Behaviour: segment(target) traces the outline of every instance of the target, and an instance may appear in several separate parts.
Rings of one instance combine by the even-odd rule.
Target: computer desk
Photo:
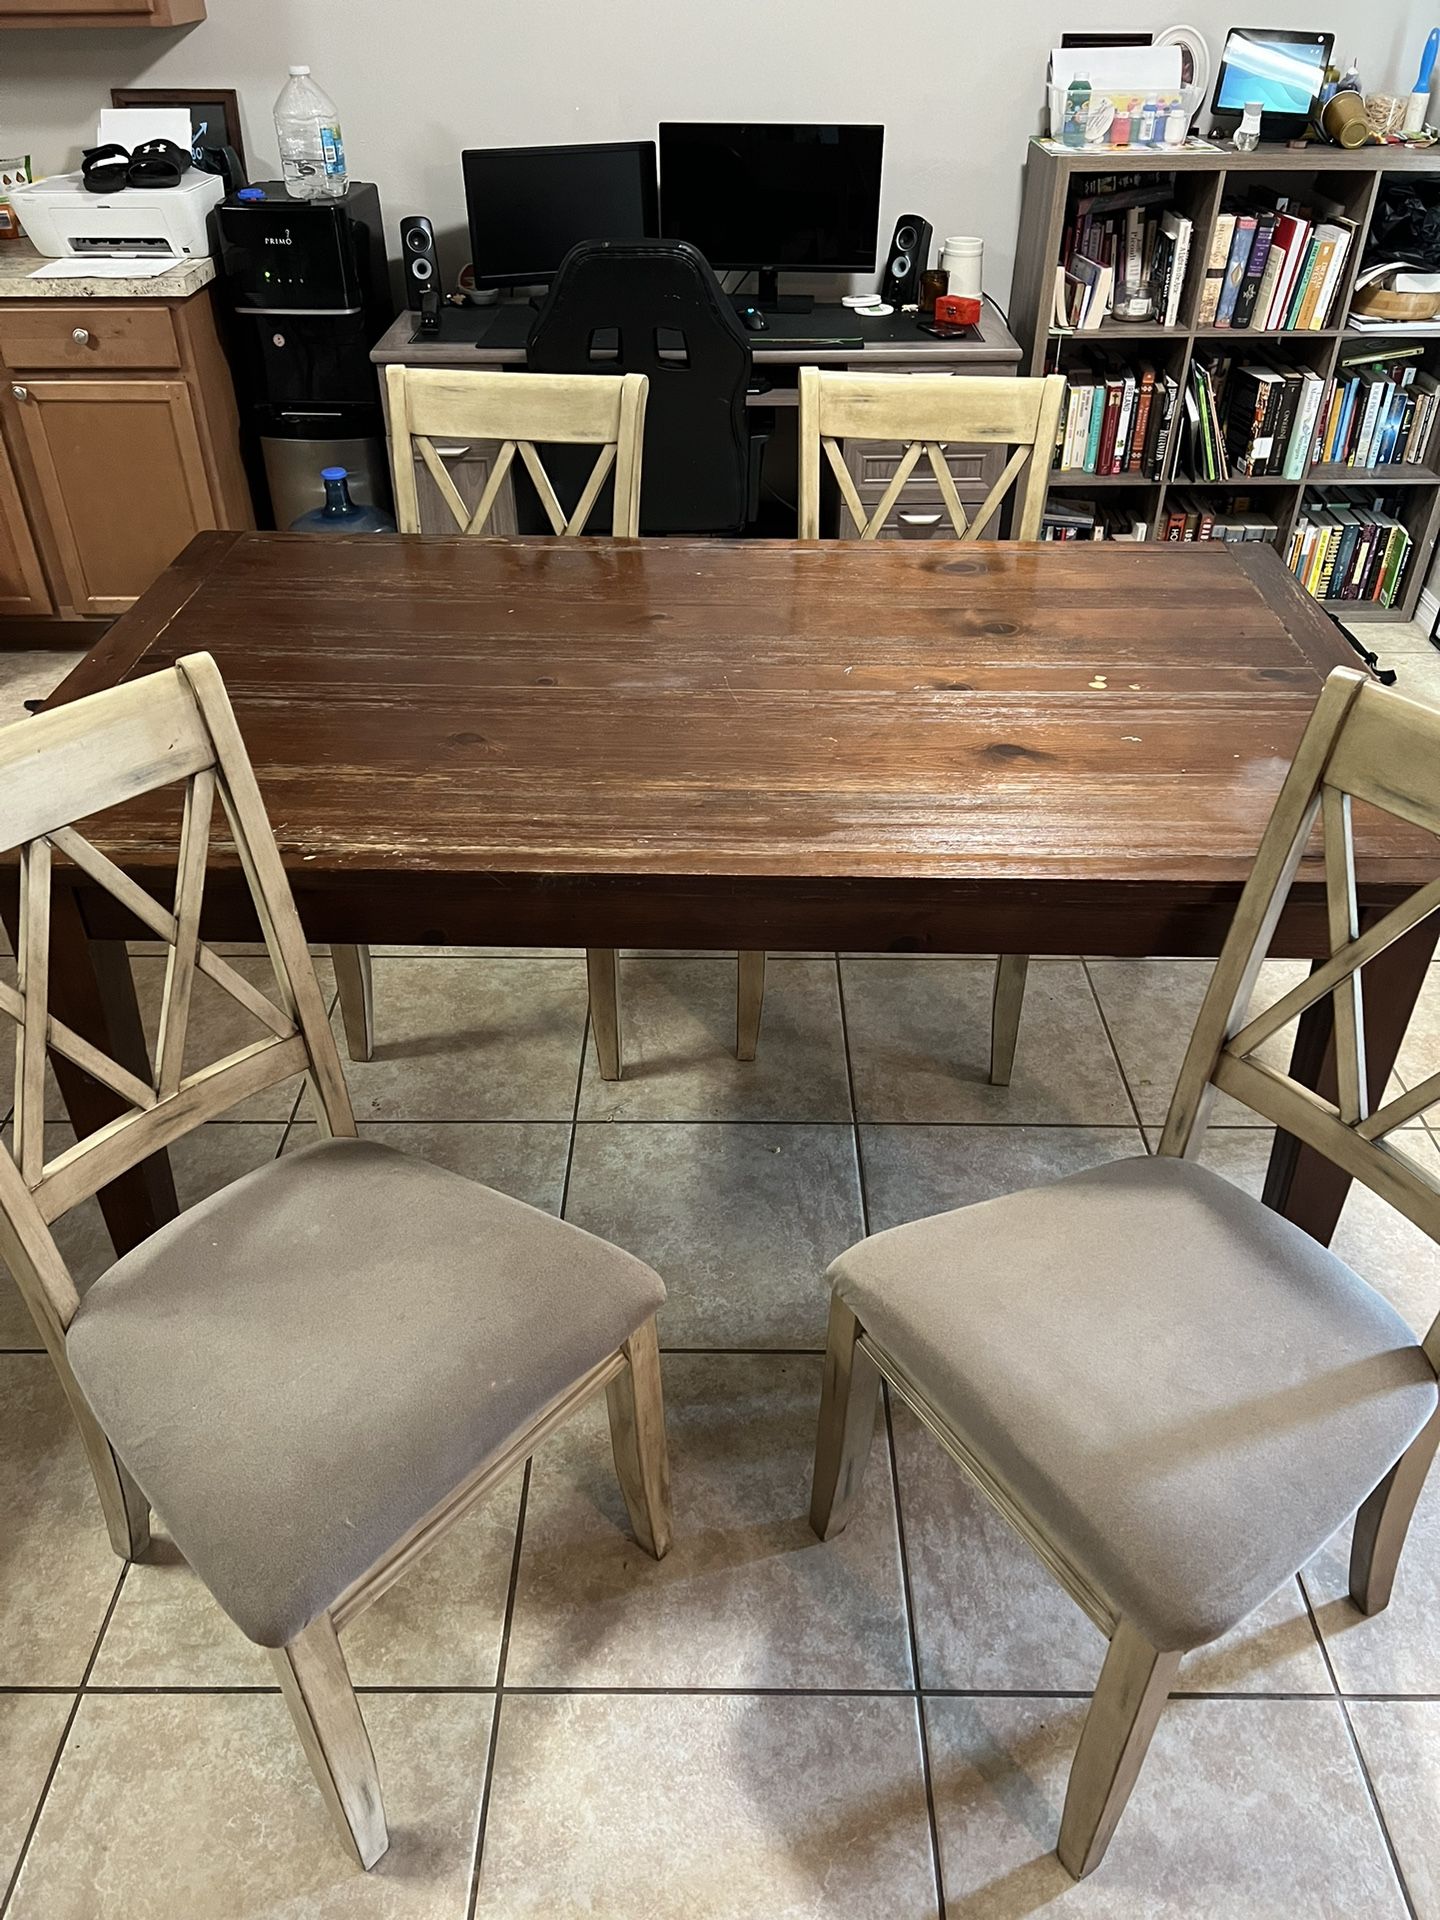
[[[985,300],[980,325],[966,338],[945,340],[920,331],[914,315],[899,313],[868,321],[844,306],[816,306],[809,315],[770,315],[770,332],[750,336],[756,389],[748,395],[749,406],[776,410],[777,427],[765,457],[766,495],[771,503],[795,500],[795,443],[796,373],[800,365],[887,372],[948,372],[958,375],[1016,376],[1023,353],[992,302]],[[526,335],[535,313],[529,306],[511,303],[492,308],[444,308],[439,336],[418,337],[414,313],[402,313],[372,350],[371,358],[378,368],[393,364],[454,369],[524,367]],[[887,487],[900,454],[899,444],[867,441],[845,446],[845,456],[863,503],[873,508]],[[948,458],[960,498],[967,507],[981,503],[1003,465],[1004,449],[952,447]],[[496,450],[494,443],[474,443],[447,457],[447,466],[462,497],[473,506],[483,491]],[[933,506],[941,522],[939,495],[931,476],[915,476],[881,534],[899,537],[901,509],[910,516],[907,531]],[[424,466],[416,470],[422,532],[454,533],[455,522]],[[497,535],[518,530],[508,480],[488,524]],[[826,339],[861,336],[864,347],[825,345]]]

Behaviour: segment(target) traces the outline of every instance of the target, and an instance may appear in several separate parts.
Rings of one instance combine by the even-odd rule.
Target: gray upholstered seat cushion
[[[374,1142],[337,1139],[270,1162],[168,1224],[93,1284],[68,1332],[72,1367],[118,1452],[215,1598],[253,1641],[278,1647],[321,1612],[398,1537],[660,1307],[665,1288],[649,1267],[599,1239],[456,1174]]]
[[[837,1293],[978,1458],[1010,1490],[1111,1605],[1161,1649],[1187,1649],[1223,1634],[1295,1572],[1357,1507],[1428,1419],[1438,1400],[1434,1372],[1400,1316],[1331,1253],[1228,1182],[1191,1163],[1159,1158],[1117,1162],[1058,1182],[902,1226],[852,1248],[830,1270]]]

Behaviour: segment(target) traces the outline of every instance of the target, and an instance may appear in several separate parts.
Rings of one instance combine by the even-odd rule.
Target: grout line
[[[480,1889],[486,1831],[495,1772],[496,1755],[505,1691],[505,1678],[518,1584],[526,1513],[533,1463],[528,1457],[525,1463],[517,1514],[515,1538],[494,1687],[494,1705],[482,1796],[478,1814],[466,1920],[474,1920]]]
[[[125,1584],[131,1564],[127,1559],[122,1565],[96,1636],[44,1781],[31,1819],[16,1857],[14,1868],[0,1900],[0,1920],[8,1910],[22,1873],[52,1785],[65,1751],[77,1715],[107,1630]],[[70,1689],[54,1689],[60,1693]]]
[[[1081,959],[1082,971],[1091,995],[1120,1078],[1125,1090],[1145,1152],[1149,1155],[1151,1150],[1137,1100],[1122,1060],[1090,970],[1089,960]]]
[[[1346,1697],[1341,1689],[1331,1656],[1303,1578],[1297,1573],[1296,1579],[1346,1731],[1353,1754],[1394,1871],[1400,1893],[1410,1920],[1418,1920],[1417,1911],[1372,1778],[1354,1727]]]
[[[605,1684],[508,1683],[504,1689],[506,1696],[689,1697],[838,1699],[949,1700],[1092,1700],[1093,1690],[1059,1686],[974,1688],[952,1687],[865,1687],[677,1684],[672,1686]],[[262,1683],[160,1684],[97,1683],[78,1687],[46,1684],[0,1684],[0,1696],[81,1696],[106,1698],[249,1695],[277,1694],[279,1687]],[[1171,1696],[1174,1700],[1325,1704],[1335,1699],[1333,1691],[1299,1691],[1215,1690],[1179,1688]],[[401,1681],[386,1683],[357,1683],[354,1690],[361,1695],[435,1694],[460,1697],[497,1695],[495,1684]],[[1440,1695],[1345,1695],[1348,1702],[1392,1704],[1433,1703]]]

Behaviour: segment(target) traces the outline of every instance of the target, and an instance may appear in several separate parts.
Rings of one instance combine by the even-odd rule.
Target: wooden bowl
[[[1440,316],[1440,294],[1424,293],[1400,293],[1372,284],[1359,290],[1354,297],[1351,311],[1368,317],[1403,322],[1424,322]]]

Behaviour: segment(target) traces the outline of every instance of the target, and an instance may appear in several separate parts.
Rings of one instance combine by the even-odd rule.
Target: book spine
[[[1318,245],[1305,294],[1297,314],[1297,330],[1316,330],[1322,323],[1317,317],[1319,302],[1336,244],[1333,240],[1321,240]]]
[[[1103,422],[1097,448],[1096,462],[1092,470],[1099,474],[1109,474],[1119,424],[1121,401],[1121,387],[1119,381],[1111,380],[1106,383]]]
[[[1327,599],[1334,576],[1334,558],[1340,549],[1340,527],[1328,526],[1322,530],[1325,535],[1325,545],[1315,587],[1315,599]]]
[[[1159,422],[1152,455],[1145,468],[1146,477],[1153,481],[1161,480],[1165,472],[1175,416],[1179,403],[1179,385],[1171,376],[1167,376],[1159,409]]]
[[[1285,260],[1285,254],[1278,241],[1278,223],[1272,234],[1264,270],[1259,283],[1252,316],[1252,323],[1256,329],[1269,329],[1269,315]]]
[[[1148,439],[1150,415],[1154,404],[1155,378],[1153,369],[1147,367],[1143,371],[1136,401],[1136,408],[1127,461],[1127,471],[1140,472]]]
[[[1108,471],[1113,475],[1118,475],[1125,470],[1133,421],[1137,389],[1134,376],[1127,373],[1122,382],[1120,406]]]
[[[1102,382],[1091,386],[1091,401],[1087,437],[1081,462],[1082,469],[1091,473],[1096,472],[1100,442],[1103,430],[1106,404],[1106,388]]]
[[[1178,321],[1179,309],[1183,296],[1194,224],[1187,218],[1182,218],[1179,223],[1179,230],[1176,236],[1175,253],[1170,276],[1170,283],[1163,323],[1168,327],[1174,327]]]
[[[1286,451],[1282,471],[1283,477],[1293,480],[1303,480],[1310,458],[1325,384],[1317,375],[1305,376]]]
[[[1299,324],[1298,315],[1307,295],[1317,253],[1317,242],[1312,232],[1306,244],[1304,255],[1292,285],[1282,326],[1283,330],[1296,330]]]
[[[1226,266],[1233,241],[1235,218],[1233,214],[1222,213],[1217,218],[1212,235],[1205,276],[1197,317],[1197,325],[1208,326],[1214,325],[1224,283]]]
[[[1237,216],[1215,323],[1217,327],[1228,328],[1233,324],[1233,315],[1243,279],[1256,224],[1254,216]]]
[[[1236,300],[1232,323],[1235,328],[1249,328],[1257,303],[1260,283],[1269,257],[1275,225],[1275,216],[1264,216],[1257,220],[1248,262]]]

